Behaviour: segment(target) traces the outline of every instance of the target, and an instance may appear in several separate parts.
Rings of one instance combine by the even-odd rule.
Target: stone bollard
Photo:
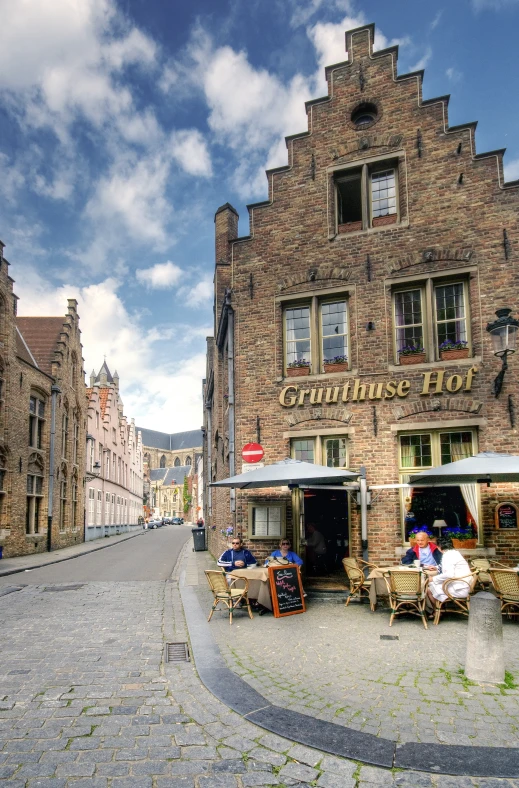
[[[503,683],[505,671],[504,663],[501,603],[493,594],[486,592],[479,592],[471,599],[470,604],[465,670],[465,674],[468,679],[478,682],[491,683]]]

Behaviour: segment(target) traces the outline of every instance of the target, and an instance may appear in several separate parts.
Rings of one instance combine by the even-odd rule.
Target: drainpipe
[[[235,400],[234,377],[234,310],[229,306],[228,311],[227,346],[228,364],[228,375],[229,409],[228,413],[229,435],[229,476],[235,476]],[[231,488],[230,493],[230,509],[231,513],[235,513],[236,509],[236,493],[235,488]]]
[[[367,521],[368,498],[366,472],[365,466],[362,466],[360,470],[359,484],[360,492],[359,496],[360,500],[361,526],[361,539],[363,555],[363,560],[368,562],[368,544]]]
[[[51,424],[50,437],[49,460],[49,478],[48,501],[47,536],[47,548],[48,552],[52,552],[52,534],[53,512],[53,501],[55,470],[54,466],[55,446],[56,414],[56,405],[57,395],[61,393],[61,389],[55,384],[51,388]]]

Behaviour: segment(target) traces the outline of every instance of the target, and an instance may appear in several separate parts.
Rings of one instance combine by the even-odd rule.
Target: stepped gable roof
[[[202,446],[202,433],[200,429],[170,434],[144,428],[136,426],[136,429],[142,433],[142,442],[144,447],[154,448],[162,450],[173,451],[183,450]]]
[[[65,322],[63,317],[17,317],[16,320],[19,330],[37,364],[40,369],[49,375],[52,375],[52,363],[54,359],[54,352]]]
[[[18,327],[16,327],[16,352],[18,357],[27,363],[34,367],[38,368],[38,365],[28,346],[23,337]]]

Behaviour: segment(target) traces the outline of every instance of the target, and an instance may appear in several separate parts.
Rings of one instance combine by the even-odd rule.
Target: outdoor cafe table
[[[378,597],[388,597],[388,591],[386,582],[384,576],[389,571],[416,571],[415,567],[411,565],[396,565],[398,566],[382,567],[373,568],[366,578],[372,581],[369,591],[370,604],[371,610],[375,610]],[[427,577],[424,571],[422,579],[424,582],[427,578]]]
[[[250,599],[256,599],[259,604],[272,611],[272,604],[270,592],[269,576],[267,567],[254,567],[250,568],[233,570],[231,574],[236,577],[245,578],[249,581],[249,586],[248,595]]]

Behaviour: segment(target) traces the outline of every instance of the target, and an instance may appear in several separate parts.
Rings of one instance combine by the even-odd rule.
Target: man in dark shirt
[[[231,572],[236,569],[241,569],[256,566],[257,562],[252,553],[244,548],[240,537],[233,537],[231,544],[231,549],[224,551],[216,563],[227,572]]]

